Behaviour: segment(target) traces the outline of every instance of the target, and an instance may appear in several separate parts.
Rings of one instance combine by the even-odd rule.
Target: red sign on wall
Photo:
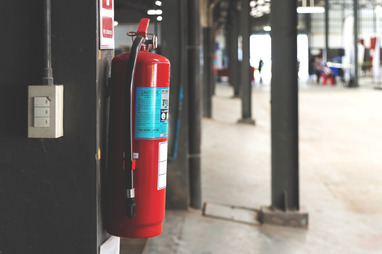
[[[113,0],[100,0],[99,4],[100,8],[100,41],[100,49],[114,49],[114,25],[113,27],[114,19],[114,15]]]
[[[113,1],[111,0],[102,0],[102,8],[105,9],[109,10],[113,10]]]
[[[113,19],[109,17],[102,17],[102,36],[105,38],[113,38]]]

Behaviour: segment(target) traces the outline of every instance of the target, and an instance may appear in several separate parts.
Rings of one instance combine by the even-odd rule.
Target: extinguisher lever
[[[149,18],[143,18],[142,20],[141,18],[137,31],[137,36],[141,36],[145,37],[147,36],[147,32],[150,20]]]

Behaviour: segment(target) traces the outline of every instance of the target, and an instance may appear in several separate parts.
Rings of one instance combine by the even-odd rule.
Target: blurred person
[[[262,78],[261,71],[264,64],[263,60],[260,58],[258,68],[260,79],[260,84],[262,84]]]
[[[316,56],[315,58],[314,56],[313,68],[314,66],[314,71],[316,75],[316,83],[319,84],[322,70],[322,57],[320,57]]]

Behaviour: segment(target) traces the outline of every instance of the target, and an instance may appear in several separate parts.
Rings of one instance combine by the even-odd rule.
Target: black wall
[[[99,246],[106,236],[102,222],[101,186],[104,172],[105,138],[104,131],[105,89],[112,53],[109,49],[98,52],[98,0],[70,1],[52,0],[52,38],[53,72],[55,84],[64,84],[64,136],[57,139],[27,139],[27,93],[28,85],[41,83],[42,53],[42,0],[5,1],[0,8],[0,16],[2,27],[0,72],[0,184],[0,253],[98,253]]]

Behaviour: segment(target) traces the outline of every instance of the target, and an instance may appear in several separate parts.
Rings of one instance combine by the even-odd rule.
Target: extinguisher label
[[[159,162],[158,163],[158,188],[156,189],[160,190],[166,187],[167,169],[167,151],[168,147],[167,142],[163,142],[159,143],[159,153],[158,157]]]
[[[136,105],[135,124],[135,128],[134,137],[137,138],[147,139],[158,138],[163,138],[168,136],[168,121],[169,99],[169,89],[157,87],[158,88],[146,87],[136,87]]]

